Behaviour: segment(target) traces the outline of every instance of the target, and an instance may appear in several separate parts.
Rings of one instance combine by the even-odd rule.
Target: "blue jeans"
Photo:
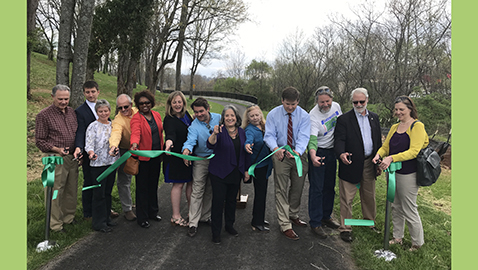
[[[333,210],[335,193],[336,173],[337,163],[333,149],[326,149],[318,148],[315,156],[326,157],[320,161],[325,164],[319,167],[313,166],[310,156],[309,157],[309,172],[308,176],[310,185],[309,190],[309,205],[308,209],[309,213],[311,227],[320,227],[322,220],[330,219]]]

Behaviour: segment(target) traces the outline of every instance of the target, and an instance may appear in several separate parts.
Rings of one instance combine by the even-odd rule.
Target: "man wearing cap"
[[[324,239],[328,236],[323,229],[323,226],[329,227],[335,229],[339,228],[339,224],[332,219],[331,215],[333,210],[335,193],[335,183],[337,164],[334,151],[334,133],[337,119],[342,113],[340,105],[333,101],[332,91],[326,86],[320,86],[315,93],[315,98],[316,104],[310,112],[311,129],[308,147],[309,153],[309,196],[308,207],[311,229],[320,239]]]
[[[368,91],[364,88],[357,88],[352,91],[351,96],[353,105],[353,109],[347,112],[338,118],[335,131],[334,151],[339,161],[339,187],[341,222],[339,229],[341,239],[346,242],[350,242],[353,240],[352,227],[344,224],[344,219],[352,219],[352,203],[356,193],[359,188],[363,218],[367,220],[371,220],[375,222],[376,214],[375,187],[376,176],[380,172],[372,161],[373,158],[382,144],[380,122],[377,114],[367,110],[368,96]],[[372,225],[372,231],[378,232],[378,230]]]
[[[55,166],[55,180],[52,192],[57,194],[56,199],[52,200],[51,206],[50,225],[50,230],[64,232],[63,224],[75,223],[74,218],[76,210],[77,200],[78,164],[74,159],[73,154],[75,135],[77,128],[77,119],[74,110],[68,106],[70,95],[70,87],[60,84],[53,87],[51,95],[53,100],[53,104],[39,112],[36,118],[35,135],[36,145],[40,150],[48,155],[53,155],[63,157],[63,164]],[[45,188],[45,201],[49,199]]]
[[[267,116],[265,130],[264,141],[272,152],[285,145],[289,145],[295,154],[299,156],[302,162],[302,176],[299,177],[297,168],[294,157],[291,153],[282,149],[276,152],[272,157],[274,172],[274,180],[276,203],[276,208],[281,232],[289,239],[298,241],[299,237],[292,228],[292,224],[305,228],[308,224],[299,218],[300,203],[305,177],[308,169],[307,160],[305,153],[310,136],[310,118],[308,113],[298,105],[299,101],[299,91],[293,87],[287,87],[282,92],[282,105],[278,106],[271,110]]]
[[[131,128],[130,123],[133,115],[138,112],[137,108],[132,106],[132,102],[131,97],[125,94],[121,94],[117,97],[116,102],[117,110],[119,111],[112,122],[112,131],[109,140],[110,150],[109,154],[113,156],[117,154],[119,148],[119,153],[122,157],[129,149],[130,145]],[[117,184],[118,192],[125,218],[130,221],[136,220],[136,216],[132,210],[132,201],[130,187],[132,175],[127,174],[123,171],[125,164],[124,162],[117,171]]]

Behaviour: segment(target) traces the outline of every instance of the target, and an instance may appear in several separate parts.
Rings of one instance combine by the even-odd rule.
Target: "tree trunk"
[[[38,5],[39,0],[27,0],[27,36],[31,39],[35,29],[35,16]],[[27,99],[31,100],[30,77],[30,73],[31,51],[31,41],[27,40]]]
[[[93,12],[95,4],[95,0],[82,0],[81,9],[79,13],[77,24],[78,24],[77,35],[75,42],[72,73],[70,105],[73,108],[77,108],[84,102],[83,91],[82,87],[85,81],[87,66],[88,51],[93,17]]]
[[[183,0],[180,19],[180,28],[178,40],[179,40],[178,45],[177,51],[176,68],[176,84],[175,88],[177,91],[181,91],[181,67],[182,61],[183,51],[185,36],[185,32],[187,24],[188,5],[190,0]]]
[[[69,64],[72,60],[71,43],[71,38],[74,21],[73,19],[75,4],[76,0],[62,0],[61,3],[60,25],[58,39],[58,51],[57,55],[56,76],[56,84],[62,84],[69,85]]]

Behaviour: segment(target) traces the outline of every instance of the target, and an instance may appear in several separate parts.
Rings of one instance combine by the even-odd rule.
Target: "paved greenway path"
[[[116,218],[119,225],[115,227],[112,233],[93,232],[67,249],[64,253],[51,261],[41,269],[116,269],[120,270],[139,269],[296,269],[338,269],[342,270],[355,269],[350,252],[350,246],[341,240],[337,231],[326,229],[329,234],[327,239],[321,240],[316,237],[309,228],[294,228],[300,237],[299,241],[292,241],[283,236],[280,232],[276,216],[274,197],[274,184],[271,176],[269,183],[267,198],[266,218],[270,223],[271,233],[259,233],[251,230],[250,222],[252,218],[253,184],[242,184],[242,194],[248,194],[249,198],[245,209],[237,209],[235,228],[239,233],[239,237],[230,236],[226,232],[222,232],[222,241],[220,245],[212,244],[210,227],[206,224],[200,223],[197,235],[193,238],[187,237],[187,229],[170,225],[169,220],[171,216],[170,196],[171,184],[164,184],[158,189],[160,212],[164,220],[159,223],[152,221],[150,229],[143,229],[134,222],[128,222],[122,217]],[[306,181],[303,192],[300,216],[308,221],[307,207],[308,195],[308,181]],[[183,195],[181,206],[181,212],[183,216],[187,216],[187,204]]]

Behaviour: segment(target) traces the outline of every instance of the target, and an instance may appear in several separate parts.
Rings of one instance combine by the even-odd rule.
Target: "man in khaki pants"
[[[68,106],[70,95],[70,90],[68,86],[62,85],[56,85],[52,90],[51,94],[53,101],[52,105],[44,109],[37,115],[35,132],[36,146],[43,152],[49,155],[54,155],[63,157],[63,164],[55,167],[55,179],[52,192],[57,192],[57,198],[52,201],[51,208],[50,229],[54,231],[65,231],[62,225],[74,223],[74,218],[76,210],[77,198],[78,170],[78,164],[73,157],[75,135],[77,128],[77,122],[76,115],[73,109]],[[46,200],[46,188],[45,195]]]
[[[272,158],[274,170],[274,179],[277,214],[281,232],[289,239],[298,241],[299,237],[292,228],[292,224],[306,228],[307,224],[299,218],[300,201],[304,184],[305,176],[308,170],[307,158],[305,153],[310,137],[310,115],[298,105],[299,101],[299,94],[298,90],[292,87],[286,87],[282,93],[282,105],[271,110],[267,116],[265,130],[264,141],[272,152],[283,146],[288,145],[293,149],[294,153],[300,156],[302,163],[302,176],[299,177],[294,157],[283,149],[276,152]]]

